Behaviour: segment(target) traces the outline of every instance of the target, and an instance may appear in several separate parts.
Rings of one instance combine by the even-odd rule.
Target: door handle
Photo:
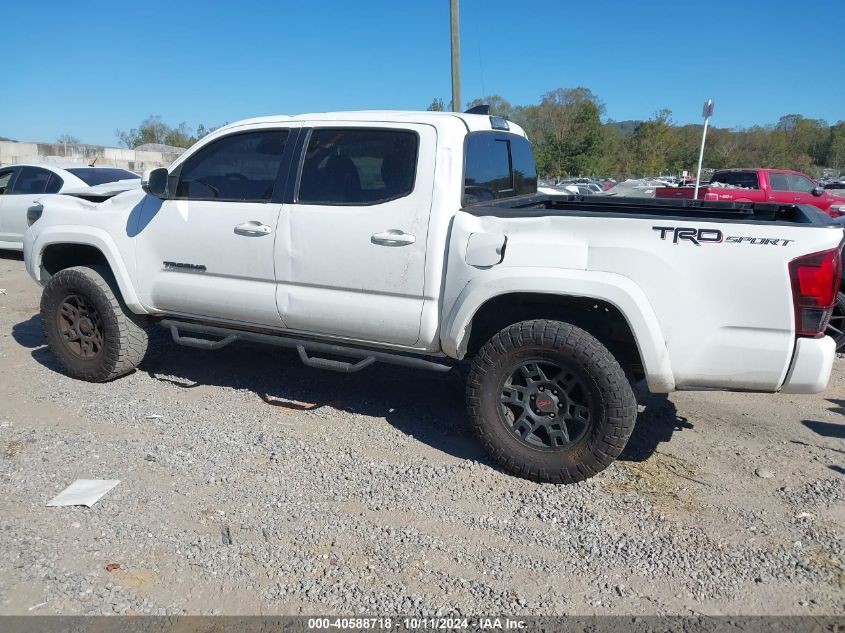
[[[373,234],[371,237],[371,242],[375,244],[395,247],[400,246],[409,245],[415,243],[415,236],[404,232],[398,229],[391,229],[384,232]]]
[[[273,231],[271,227],[256,220],[240,223],[234,227],[234,232],[237,234],[251,236],[258,236],[270,234]]]

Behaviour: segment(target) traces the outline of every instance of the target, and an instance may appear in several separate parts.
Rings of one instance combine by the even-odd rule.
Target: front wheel
[[[635,395],[622,367],[606,347],[586,331],[563,321],[533,320],[515,324],[498,332],[475,356],[467,383],[467,406],[475,433],[489,454],[509,472],[537,481],[559,483],[574,483],[591,477],[610,465],[620,454],[633,431],[637,410]]]
[[[826,332],[827,335],[835,340],[837,353],[845,350],[845,293],[839,292],[836,299]]]
[[[103,382],[128,373],[135,369],[144,357],[148,344],[147,333],[140,318],[130,312],[121,298],[112,275],[107,268],[78,266],[62,270],[53,276],[44,288],[41,303],[42,322],[48,346],[71,377],[93,382]]]

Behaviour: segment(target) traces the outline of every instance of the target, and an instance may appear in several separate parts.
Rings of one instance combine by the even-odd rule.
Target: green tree
[[[201,123],[197,126],[197,129],[192,141],[192,143],[199,140],[223,126],[207,126]]]
[[[188,148],[199,139],[219,128],[213,126],[199,125],[195,134],[186,122],[182,122],[177,127],[172,127],[162,121],[161,117],[157,115],[146,117],[137,128],[133,128],[128,131],[116,130],[115,134],[122,145],[128,148],[134,148],[144,144],[163,144],[183,148]]]
[[[636,161],[635,166],[639,174],[645,176],[659,175],[671,169],[669,158],[675,151],[677,143],[677,138],[672,127],[671,111],[667,109],[661,109],[654,113],[651,119],[640,124],[633,134],[634,153]]]
[[[132,128],[128,132],[117,129],[115,133],[121,143],[128,148],[133,148],[143,144],[151,143],[164,144],[167,136],[171,131],[170,127],[161,120],[161,116],[157,115],[152,115],[143,120],[138,128]]]
[[[827,149],[825,162],[826,166],[836,169],[840,169],[845,168],[845,121],[841,121],[830,128],[830,137]]]
[[[179,147],[186,148],[193,144],[196,140],[186,122],[181,122],[178,127],[169,129],[164,138],[164,144]]]
[[[534,143],[538,170],[544,176],[582,175],[592,174],[601,165],[603,137],[601,119],[605,105],[588,89],[579,87],[574,89],[560,88],[546,93],[538,105],[512,109],[513,120],[523,126]]]
[[[438,97],[434,98],[427,108],[427,111],[445,111],[445,107],[443,99]]]
[[[482,105],[488,105],[490,109],[490,115],[499,116],[510,119],[513,113],[513,106],[505,99],[499,95],[491,95],[486,97],[482,97],[474,99],[467,104],[467,109]]]

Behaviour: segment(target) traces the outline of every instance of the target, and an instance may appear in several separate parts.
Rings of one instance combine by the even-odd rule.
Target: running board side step
[[[302,362],[310,367],[345,373],[353,373],[362,370],[376,362],[381,362],[414,368],[440,372],[447,372],[452,369],[452,365],[401,354],[363,349],[262,333],[238,330],[166,319],[159,322],[162,327],[169,330],[175,343],[188,347],[207,350],[217,350],[239,340],[249,341],[296,349]],[[355,359],[355,363],[308,355],[318,353]],[[183,335],[183,332],[198,334],[218,338],[213,340]]]

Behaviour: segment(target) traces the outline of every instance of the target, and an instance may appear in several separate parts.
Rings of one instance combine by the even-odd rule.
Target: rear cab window
[[[757,173],[753,172],[723,172],[714,174],[710,183],[720,183],[748,189],[759,189],[759,181]]]
[[[515,134],[499,132],[476,132],[468,135],[466,144],[465,159],[463,204],[470,205],[504,198],[508,198],[537,193],[537,177],[535,164],[530,144],[526,138]]]

